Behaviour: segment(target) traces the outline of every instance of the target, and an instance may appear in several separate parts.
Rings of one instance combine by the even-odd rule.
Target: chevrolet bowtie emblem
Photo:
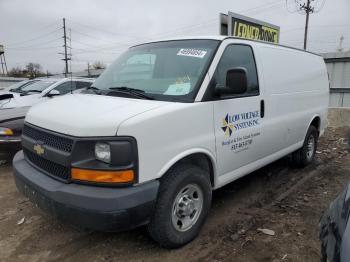
[[[42,145],[38,144],[35,144],[33,148],[35,152],[39,155],[40,155],[44,154],[45,151]]]

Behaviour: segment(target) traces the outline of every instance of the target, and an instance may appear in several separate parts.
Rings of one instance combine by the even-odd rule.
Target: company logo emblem
[[[228,113],[222,121],[222,127],[221,127],[225,134],[225,136],[230,137],[235,129],[234,125],[230,123],[229,117]]]
[[[223,119],[222,120],[222,124],[221,128],[224,132],[226,137],[230,137],[233,133],[238,131],[242,129],[251,128],[251,127],[259,125],[260,114],[259,109],[255,111],[245,112],[237,114],[226,114],[225,118]]]
[[[45,151],[45,150],[42,145],[38,143],[39,144],[35,144],[33,148],[34,151],[39,155],[43,155]]]

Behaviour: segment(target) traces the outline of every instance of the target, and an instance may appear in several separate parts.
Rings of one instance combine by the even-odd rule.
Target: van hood
[[[155,101],[151,100],[135,99],[97,95],[83,94],[74,94],[55,98],[43,103],[33,106],[29,111],[26,117],[25,121],[31,124],[60,133],[80,137],[105,136],[115,136],[121,123],[132,117],[150,110],[170,104],[170,102]]]

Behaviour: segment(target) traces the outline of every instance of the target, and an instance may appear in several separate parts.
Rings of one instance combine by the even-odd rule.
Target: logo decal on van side
[[[231,136],[234,129],[234,125],[233,124],[229,124],[229,115],[227,114],[225,118],[222,121],[222,127],[221,127],[223,131],[224,131],[226,136]]]
[[[260,114],[259,110],[255,110],[257,111],[246,112],[238,114],[234,114],[230,115],[231,114],[226,114],[225,118],[222,119],[222,125],[221,129],[225,132],[225,136],[229,137],[233,134],[232,133],[236,131],[254,126],[259,125],[259,122]]]

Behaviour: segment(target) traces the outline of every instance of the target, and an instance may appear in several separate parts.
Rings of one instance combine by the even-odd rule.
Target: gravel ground
[[[122,233],[106,233],[73,230],[69,225],[63,225],[39,210],[30,202],[18,193],[14,184],[11,165],[0,165],[0,261],[153,261],[291,261],[320,261],[320,244],[318,238],[318,222],[322,213],[350,179],[350,156],[346,149],[346,128],[339,129],[329,129],[320,141],[316,160],[312,165],[302,169],[294,168],[287,157],[276,162],[214,192],[212,208],[208,219],[198,238],[186,246],[176,250],[161,249],[147,236],[145,227]],[[274,233],[273,237],[264,233],[265,229],[271,230],[265,233]]]

